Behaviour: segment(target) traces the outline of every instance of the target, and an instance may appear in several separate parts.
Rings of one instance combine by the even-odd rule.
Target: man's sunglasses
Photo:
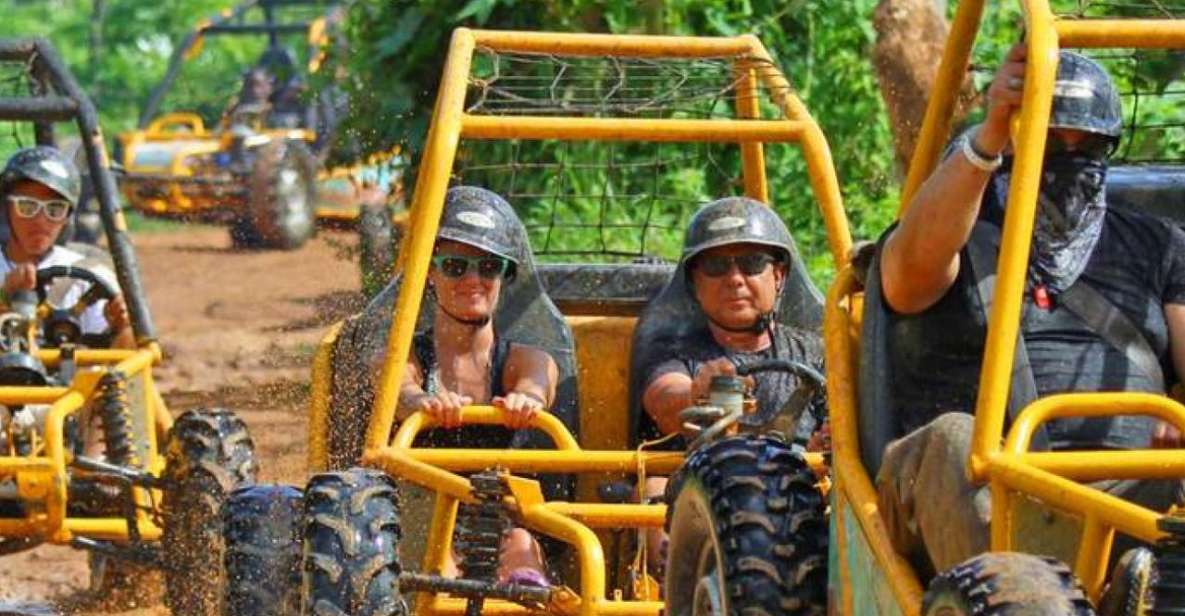
[[[44,200],[32,197],[20,196],[9,196],[7,199],[8,203],[12,204],[17,215],[23,218],[33,218],[42,212],[49,221],[58,222],[65,220],[72,208],[72,204],[68,201],[63,199],[50,199]]]
[[[1107,158],[1113,153],[1117,145],[1116,140],[1108,136],[1097,134],[1088,134],[1072,146],[1051,133],[1047,136],[1045,156],[1069,153],[1080,153],[1096,158]]]
[[[720,277],[729,273],[734,263],[744,276],[756,276],[765,272],[770,265],[776,261],[775,257],[763,252],[757,252],[733,256],[702,256],[696,259],[695,268],[706,276],[713,277]]]
[[[459,278],[463,276],[473,268],[481,278],[493,280],[503,276],[509,268],[509,261],[505,258],[493,256],[470,257],[455,255],[434,255],[431,263],[447,278]]]

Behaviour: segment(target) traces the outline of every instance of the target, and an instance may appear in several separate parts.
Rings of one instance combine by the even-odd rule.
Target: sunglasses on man
[[[708,277],[720,277],[729,273],[734,264],[741,273],[746,276],[755,276],[763,274],[776,259],[768,253],[762,252],[755,252],[732,256],[713,256],[707,255],[696,258],[694,265],[696,269]]]
[[[470,257],[457,255],[433,255],[431,262],[446,278],[461,278],[472,269],[483,279],[491,280],[499,278],[505,275],[509,267],[509,261],[503,257],[491,256]]]
[[[9,196],[6,201],[11,204],[16,214],[23,218],[33,218],[42,213],[49,221],[58,222],[65,220],[71,211],[72,205],[69,201],[62,199],[41,199],[25,196]]]

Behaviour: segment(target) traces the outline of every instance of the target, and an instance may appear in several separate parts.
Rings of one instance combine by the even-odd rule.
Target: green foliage
[[[458,26],[508,29],[731,36],[753,32],[762,40],[822,126],[829,140],[855,236],[874,239],[892,218],[897,187],[893,158],[892,137],[869,57],[875,38],[870,16],[877,0],[673,0],[663,1],[523,0],[359,0],[353,7],[347,29],[352,53],[344,65],[351,77],[349,133],[371,152],[402,143],[413,152],[423,143],[451,31]],[[822,223],[808,185],[805,163],[795,147],[769,147],[766,156],[774,205],[789,222],[814,272],[826,278],[831,268]],[[685,189],[695,185],[694,170],[684,170],[662,182]]]

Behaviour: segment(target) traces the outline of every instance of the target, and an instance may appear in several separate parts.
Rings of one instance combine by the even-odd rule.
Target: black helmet
[[[708,249],[731,244],[746,243],[763,245],[776,249],[782,262],[788,264],[790,260],[792,240],[789,232],[784,223],[771,208],[760,202],[746,197],[727,197],[709,203],[700,209],[690,221],[685,238],[681,262],[689,273],[688,263],[695,257]]]
[[[509,203],[496,193],[483,188],[468,186],[458,186],[448,190],[437,238],[463,243],[509,260],[511,264],[506,276],[508,280],[513,279],[521,250],[517,240],[516,227],[522,227]]]
[[[1123,118],[1120,96],[1110,76],[1099,64],[1087,57],[1071,51],[1060,51],[1049,127],[1075,129],[1103,135],[1118,140],[1122,132]]]
[[[37,182],[55,191],[73,205],[77,204],[81,190],[81,180],[79,172],[73,161],[56,148],[49,146],[36,146],[19,150],[11,156],[0,175],[0,195],[6,194],[17,181],[26,180]]]

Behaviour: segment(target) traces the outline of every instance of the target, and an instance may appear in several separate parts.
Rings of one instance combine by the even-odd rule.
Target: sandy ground
[[[174,415],[192,407],[227,406],[239,412],[249,425],[260,457],[264,481],[304,482],[308,375],[314,347],[329,325],[361,307],[357,268],[345,255],[354,240],[350,233],[325,231],[303,249],[292,252],[233,252],[224,229],[192,227],[176,231],[145,233],[134,238],[152,313],[166,354],[164,365],[156,370],[157,380]],[[54,601],[76,603],[88,581],[85,555],[67,547],[43,546],[26,553],[0,558],[0,615],[6,615],[4,601]],[[165,615],[169,610],[157,606],[127,611],[80,610],[86,614]]]

